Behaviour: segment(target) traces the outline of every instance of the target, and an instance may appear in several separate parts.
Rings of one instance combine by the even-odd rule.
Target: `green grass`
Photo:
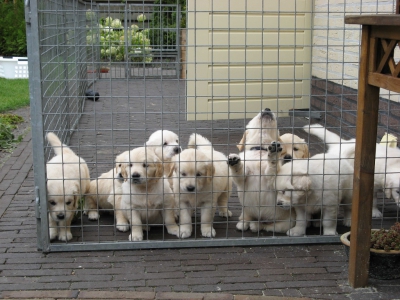
[[[0,78],[0,112],[4,112],[17,109],[18,108],[26,106],[29,106],[30,102],[29,95],[29,86],[28,79],[10,79]]]

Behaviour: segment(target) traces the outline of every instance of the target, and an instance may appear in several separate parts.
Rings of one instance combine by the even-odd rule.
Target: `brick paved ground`
[[[0,297],[20,299],[63,299],[67,298],[88,299],[245,299],[251,300],[284,298],[339,299],[400,299],[400,280],[384,281],[370,280],[368,289],[352,289],[347,282],[347,260],[342,246],[337,244],[330,245],[326,244],[287,246],[194,248],[147,250],[79,252],[45,253],[37,251],[35,210],[34,205],[34,189],[31,148],[31,134],[28,134],[0,170]],[[270,297],[258,298],[263,295]]]

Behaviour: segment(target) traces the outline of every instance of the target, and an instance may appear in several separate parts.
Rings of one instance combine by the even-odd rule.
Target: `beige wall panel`
[[[214,83],[208,85],[208,91],[212,98],[217,97],[221,98],[234,97],[244,98],[251,97],[257,97],[261,98],[261,96],[265,97],[265,96],[269,97],[280,96],[286,97],[289,95],[295,95],[301,93],[302,89],[302,82],[300,81],[293,82],[293,81],[286,82],[282,81],[278,82],[274,81],[265,81],[261,82],[243,82],[221,83]]]
[[[278,78],[281,80],[292,80],[296,78],[298,79],[302,78],[303,72],[303,65],[282,65],[280,66],[273,65],[269,66],[264,66],[261,70],[259,66],[246,66],[243,70],[243,66],[209,66],[209,77],[213,79],[213,81],[226,81],[226,77],[232,80],[243,80],[243,71],[245,71],[247,81],[252,80],[264,80],[270,78],[274,79]]]
[[[188,119],[192,120],[248,117],[266,107],[283,112],[293,108],[309,108],[311,44],[311,0],[253,0],[249,1],[237,0],[200,1],[188,0],[188,7],[187,92]]]
[[[309,62],[311,55],[305,56],[306,51],[302,48],[291,48],[270,49],[266,48],[245,48],[237,49],[239,48],[223,49],[209,49],[209,55],[214,66],[215,64],[238,65],[246,65],[254,63],[259,65],[260,63],[267,64],[276,64],[278,58],[280,63],[284,64],[291,63],[289,64]]]
[[[258,112],[265,108],[269,108],[273,111],[278,111],[278,117],[282,116],[286,116],[288,114],[280,114],[280,106],[293,106],[293,104],[303,100],[300,98],[291,98],[293,97],[285,98],[281,97],[278,102],[275,98],[262,98],[264,99],[256,98],[252,98],[248,97],[245,102],[243,99],[221,99],[208,102],[208,110],[214,112],[214,119],[225,119],[229,118],[231,119],[252,118]],[[228,112],[227,107],[229,107],[229,114]]]

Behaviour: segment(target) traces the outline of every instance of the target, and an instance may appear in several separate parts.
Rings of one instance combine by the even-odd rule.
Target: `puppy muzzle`
[[[189,192],[194,192],[195,190],[195,186],[191,185],[190,185],[186,187],[186,190]]]
[[[175,147],[173,150],[175,154],[178,154],[182,151],[181,147]]]
[[[142,183],[142,179],[140,174],[138,173],[133,173],[131,176],[131,183],[135,184],[139,184]]]
[[[292,156],[288,154],[287,153],[284,157],[284,163],[286,163],[292,161]]]
[[[264,118],[270,119],[274,120],[274,115],[269,108],[264,109],[261,113],[261,117]]]
[[[289,205],[282,201],[277,201],[277,206],[281,208],[281,209],[288,210],[290,209],[290,205]]]

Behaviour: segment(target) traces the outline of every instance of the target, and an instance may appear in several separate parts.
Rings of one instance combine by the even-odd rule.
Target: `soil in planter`
[[[378,253],[370,251],[370,257],[369,276],[374,279],[389,280],[396,279],[400,278],[400,254],[394,254]],[[350,247],[344,244],[346,256],[349,257]],[[348,238],[350,242],[350,234]]]

